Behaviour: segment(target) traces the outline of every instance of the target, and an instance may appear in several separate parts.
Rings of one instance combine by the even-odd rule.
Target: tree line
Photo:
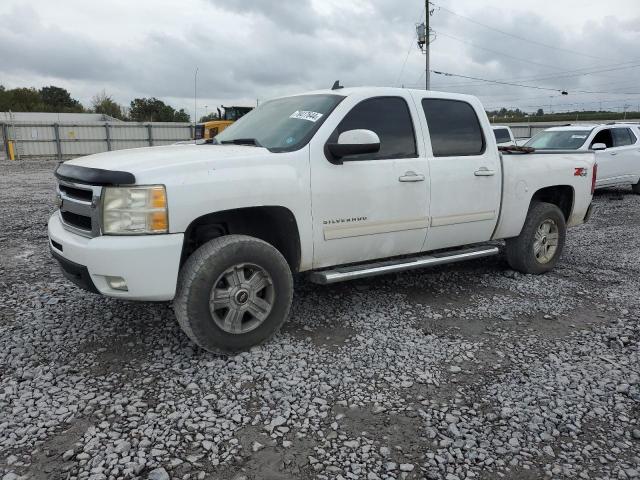
[[[584,110],[564,111],[552,113],[546,112],[540,107],[535,113],[530,113],[524,112],[519,109],[509,109],[503,108],[486,112],[491,122],[497,123],[512,122],[539,122],[562,121],[574,122],[587,121],[626,120],[635,120],[640,118],[640,112],[628,111],[622,113],[606,110]]]
[[[7,89],[0,84],[0,111],[25,112],[85,113],[97,113],[107,115],[121,120],[143,122],[190,122],[190,115],[182,109],[177,110],[154,97],[148,98],[136,98],[130,102],[130,106],[124,106],[117,103],[112,96],[103,91],[97,94],[92,98],[90,107],[86,108],[65,89],[57,86],[47,86],[39,89],[31,88],[21,88]]]

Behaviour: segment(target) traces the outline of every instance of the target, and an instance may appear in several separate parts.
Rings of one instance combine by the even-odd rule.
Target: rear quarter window
[[[422,99],[422,105],[429,129],[433,153],[435,157],[483,155],[486,147],[486,143],[483,131],[478,118],[474,109],[469,103],[457,100],[441,99]]]
[[[506,128],[504,129],[494,129],[494,134],[496,138],[497,143],[506,143],[511,142],[511,138],[509,134],[509,132]]]

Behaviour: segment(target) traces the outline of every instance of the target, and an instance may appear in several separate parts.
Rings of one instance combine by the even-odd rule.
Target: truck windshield
[[[590,130],[563,130],[559,131],[544,131],[535,136],[526,143],[525,146],[537,149],[563,149],[572,150],[579,149],[585,142],[591,132]]]
[[[344,97],[339,95],[327,94],[314,94],[281,98],[266,102],[249,113],[215,137],[213,144],[233,144],[254,145],[264,147],[274,152],[293,151],[306,145],[327,117]]]

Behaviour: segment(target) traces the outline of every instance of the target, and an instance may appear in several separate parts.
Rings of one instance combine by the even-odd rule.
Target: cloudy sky
[[[424,13],[422,0],[113,0],[106,2],[88,2],[84,0],[35,1],[1,0],[0,13],[0,83],[7,87],[55,85],[63,86],[88,107],[92,96],[103,90],[125,105],[134,97],[154,96],[193,113],[194,73],[198,67],[198,116],[220,104],[255,104],[255,100],[329,86],[337,79],[347,86],[367,85],[424,87],[424,58],[415,45],[415,25]],[[431,22],[436,37],[432,45],[432,69],[464,76],[516,83],[539,89],[507,86],[457,77],[432,76],[432,89],[478,94],[487,108],[517,106],[531,112],[539,107],[556,111],[593,108],[638,109],[640,104],[640,0],[434,0]],[[562,97],[559,90],[570,92]]]

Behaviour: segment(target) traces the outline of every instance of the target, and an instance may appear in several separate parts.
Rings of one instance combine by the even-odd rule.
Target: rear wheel
[[[560,258],[564,245],[566,233],[566,225],[564,215],[557,206],[549,203],[539,202],[531,206],[521,233],[518,237],[506,240],[506,255],[509,265],[514,269],[524,273],[535,274],[544,273],[554,268]]]
[[[202,246],[191,255],[181,270],[174,307],[179,324],[192,341],[208,351],[219,353],[229,353],[247,349],[269,339],[277,332],[288,316],[292,298],[293,286],[291,271],[284,257],[270,244],[252,237],[237,235],[230,235],[211,240]]]

